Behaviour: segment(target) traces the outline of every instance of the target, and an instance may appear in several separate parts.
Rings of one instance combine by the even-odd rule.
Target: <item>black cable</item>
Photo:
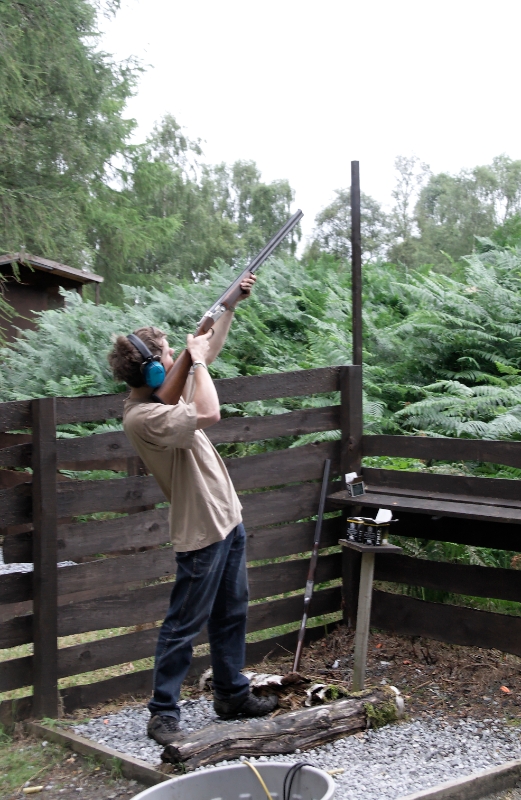
[[[292,765],[286,774],[283,785],[283,796],[282,800],[291,800],[291,792],[294,779],[296,775],[299,770],[306,766],[314,767],[315,765],[308,762],[299,762]]]

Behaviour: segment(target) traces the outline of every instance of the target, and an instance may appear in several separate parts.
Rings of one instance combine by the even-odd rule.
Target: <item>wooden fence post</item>
[[[361,467],[363,420],[362,405],[362,366],[342,366],[340,378],[341,398],[341,464],[342,486],[345,487],[344,479],[345,473],[352,472],[360,473]],[[356,551],[346,548],[342,548],[343,618],[346,625],[351,628],[356,627],[360,575],[361,555]],[[352,507],[351,515],[356,515],[360,513],[359,507]],[[342,516],[344,528],[345,527],[347,514],[345,511]]]
[[[33,436],[32,464],[33,470],[33,557],[34,563],[33,586],[33,603],[34,607],[33,626],[34,653],[33,660],[33,682],[34,686],[33,713],[36,718],[48,717],[54,718],[58,717],[57,624],[57,463],[56,440],[56,407],[55,398],[43,398],[32,401]]]
[[[362,368],[362,280],[361,257],[361,219],[359,161],[351,161],[351,243],[352,247],[351,262],[352,297],[352,366],[342,368],[340,377],[341,387],[341,421],[342,437],[341,464],[342,486],[345,487],[344,477],[347,472],[361,473],[363,421]],[[342,574],[343,618],[346,625],[351,628],[356,627],[361,565],[361,554],[353,550],[343,547],[342,552]],[[362,507],[352,507],[351,515],[359,515]],[[342,513],[344,527],[346,523],[347,512]]]

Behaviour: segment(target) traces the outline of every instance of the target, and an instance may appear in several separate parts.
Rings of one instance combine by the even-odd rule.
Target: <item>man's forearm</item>
[[[219,354],[226,340],[234,315],[231,311],[225,311],[213,326],[214,334],[209,342],[209,350],[207,360],[206,358],[207,363],[212,363]]]

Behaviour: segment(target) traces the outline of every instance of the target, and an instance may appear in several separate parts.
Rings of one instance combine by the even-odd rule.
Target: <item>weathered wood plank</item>
[[[9,468],[27,467],[31,466],[32,450],[32,443],[25,443],[23,444],[16,444],[0,449],[0,467],[11,467]]]
[[[374,591],[371,621],[372,626],[404,635],[419,635],[457,645],[495,649],[521,656],[521,617],[500,614],[456,606],[428,602],[401,595],[397,595],[386,592]]]
[[[33,641],[33,614],[26,615],[13,618],[0,623],[0,649],[6,649],[28,643]]]
[[[24,573],[18,572],[2,575],[0,577],[0,604],[6,604],[22,602],[33,598],[33,573]]]
[[[130,550],[169,543],[168,507],[103,521],[96,521],[58,526],[58,559],[63,560],[75,560],[96,553]],[[284,526],[247,531],[248,561],[279,557],[312,550],[315,522],[303,523],[294,523]],[[5,536],[3,553],[5,563],[32,562],[32,531]],[[335,545],[340,537],[340,517],[324,520],[322,539],[323,548]],[[0,576],[0,597],[2,590],[2,580]]]
[[[339,367],[328,367],[315,369],[217,380],[215,382],[221,403],[235,403],[331,392],[339,390]],[[122,417],[124,400],[128,397],[127,393],[107,395],[73,398],[57,398],[57,419],[59,424],[102,420]],[[21,423],[16,425],[12,424],[0,429],[5,430],[16,427],[21,427]],[[21,408],[17,418],[14,408],[11,413],[12,418],[21,419]],[[6,411],[4,415],[7,421],[8,415]]]
[[[0,403],[0,432],[4,432],[16,429],[31,427],[32,423],[31,404],[30,400],[15,401]]]
[[[215,425],[205,430],[212,443],[247,442],[284,436],[294,436],[317,432],[340,429],[340,406],[329,406],[318,408],[309,408],[288,413],[258,417],[236,417],[223,419]]]
[[[62,568],[58,572],[58,595],[61,597],[89,591],[98,596],[113,592],[113,587],[134,583],[175,574],[176,566],[172,547],[163,547],[157,550],[151,550],[141,553],[127,555],[117,558],[109,558]],[[312,544],[313,527],[314,523],[302,523],[298,525],[252,532],[248,540],[248,559],[252,561],[292,554],[296,552],[306,552]],[[14,573],[0,576],[0,602],[4,604],[23,602],[32,599],[32,573]],[[339,536],[339,517],[325,521],[323,541],[324,548],[335,544]],[[167,523],[163,526],[164,534],[168,539]]]
[[[459,461],[472,461],[489,462],[507,465],[514,467],[521,467],[521,442],[513,441],[501,441],[411,436],[365,435],[362,444],[363,456],[383,456],[416,458],[423,460],[439,460],[452,462]]]
[[[515,570],[434,561],[409,557],[404,555],[388,555],[384,553],[377,553],[374,579],[422,587],[470,596],[482,597],[521,602],[521,575]]]
[[[265,492],[253,492],[249,494],[241,494],[239,498],[243,507],[243,518],[246,528],[262,527],[275,524],[300,520],[316,515],[320,496],[320,483],[306,483]],[[333,492],[338,487],[339,483],[334,483],[328,488]],[[334,510],[333,506],[327,503],[326,511]]]
[[[27,656],[0,662],[0,692],[5,692],[28,686],[32,686],[33,680],[33,656]]]
[[[253,456],[249,456],[241,458],[225,459],[225,463],[236,490],[238,491],[319,479],[323,473],[325,459],[331,459],[331,477],[338,475],[340,466],[340,442],[333,441],[314,444],[290,449],[278,450]]]
[[[6,489],[0,489],[0,529],[6,528],[12,526],[24,524],[32,521],[32,489],[30,484],[21,484],[21,485]]]
[[[141,659],[154,655],[159,629],[154,628],[64,648],[59,651],[59,676],[64,677]],[[267,628],[298,621],[302,612],[303,602],[301,595],[258,604],[250,607],[248,617],[248,632],[257,631]],[[341,595],[339,586],[328,589],[318,591],[314,594],[310,617],[331,613],[340,609]],[[194,644],[202,644],[208,641],[206,631],[203,631]],[[18,686],[28,685],[19,682]]]
[[[489,498],[511,501],[519,501],[521,494],[521,482],[517,480],[484,478],[435,474],[371,468],[363,468],[363,473],[366,483],[379,491],[394,488],[402,490],[413,489],[423,491],[458,495],[471,498]]]
[[[108,596],[91,600],[60,606],[58,612],[58,625],[59,635],[63,636],[106,628],[142,624],[162,619],[167,607],[172,583],[163,583],[157,585],[125,592],[114,596],[109,596],[110,586],[105,590]],[[255,600],[297,590],[305,586],[308,566],[308,559],[304,559],[249,568],[248,573],[251,600]],[[319,557],[315,583],[333,580],[341,576],[340,554]]]
[[[361,498],[352,498],[343,490],[329,496],[329,501],[339,507],[343,506],[349,508],[358,506],[362,502],[365,507],[374,508],[385,507],[397,512],[402,510],[416,512],[433,516],[444,516],[485,521],[492,523],[521,523],[521,507],[488,505],[484,503],[446,501],[435,494],[432,499],[416,497],[410,497],[404,494],[371,493],[371,487],[366,487],[370,490]]]
[[[206,431],[212,443],[247,442],[284,436],[292,436],[340,428],[340,405],[321,408],[311,408],[279,415],[271,415],[259,417],[235,417],[224,419]],[[78,468],[81,463],[102,463],[105,458],[111,464],[117,459],[125,459],[137,455],[122,431],[68,439],[58,439],[58,461],[60,468]],[[0,451],[0,465],[13,466],[25,466],[31,450],[31,444],[20,444]],[[12,465],[8,460],[16,460]]]
[[[58,513],[60,518],[72,517],[84,514],[103,511],[120,511],[143,505],[152,505],[156,503],[165,501],[165,497],[152,476],[137,476],[137,477],[90,481],[74,481],[60,483],[58,487]]]

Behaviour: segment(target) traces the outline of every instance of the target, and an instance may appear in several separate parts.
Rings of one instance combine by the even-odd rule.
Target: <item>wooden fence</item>
[[[142,473],[140,462],[121,431],[70,439],[56,438],[56,425],[121,418],[124,396],[53,398],[0,404],[0,493],[0,525],[6,563],[34,561],[34,572],[0,576],[0,650],[34,642],[34,653],[0,662],[0,692],[34,686],[34,695],[0,704],[0,720],[8,721],[29,716],[54,716],[57,712],[57,680],[153,656],[158,629],[149,627],[164,616],[176,566],[168,535],[167,508],[157,507],[164,499],[153,477]],[[426,459],[477,459],[521,467],[521,443],[491,442],[362,435],[361,367],[329,368],[216,381],[222,404],[340,391],[340,405],[300,410],[280,415],[226,418],[207,431],[213,443],[239,443],[341,429],[343,439],[227,460],[227,466],[243,503],[249,562],[270,559],[271,563],[248,568],[252,599],[248,631],[260,631],[300,620],[303,596],[276,597],[305,587],[308,561],[295,555],[311,550],[315,523],[302,521],[316,514],[324,459],[332,458],[332,481],[346,470],[358,469],[363,455],[403,455]],[[521,618],[422,601],[404,595],[375,591],[372,624],[399,633],[424,635],[455,643],[497,648],[521,655]],[[375,577],[379,580],[521,602],[521,579],[516,571],[457,565],[383,554],[377,556]],[[425,515],[409,511],[400,515],[400,535],[521,551],[521,525]],[[408,494],[464,490],[516,504],[519,482],[364,469],[365,480],[379,487],[407,486]],[[61,689],[58,701],[66,712],[127,694],[147,693],[151,685],[151,669]],[[252,664],[280,645],[292,650],[297,637],[295,633],[265,638],[247,646],[247,659]],[[313,616],[340,611],[342,600],[339,584],[317,591],[313,598]],[[56,638],[133,625],[135,631],[58,648]],[[317,583],[339,581],[343,574],[340,554],[323,554],[318,561]],[[105,480],[63,480],[58,470],[91,470],[100,468],[126,472],[128,476]],[[342,517],[327,519],[322,542],[324,548],[335,544],[342,533]],[[98,512],[114,512],[126,515],[102,520],[91,518]],[[208,656],[194,658],[194,672],[207,667]],[[56,569],[56,561],[82,562]],[[33,435],[7,433],[27,428]],[[273,563],[276,558],[289,556],[294,559]],[[310,637],[323,633],[321,628],[310,631]],[[32,466],[32,474],[15,469]]]

